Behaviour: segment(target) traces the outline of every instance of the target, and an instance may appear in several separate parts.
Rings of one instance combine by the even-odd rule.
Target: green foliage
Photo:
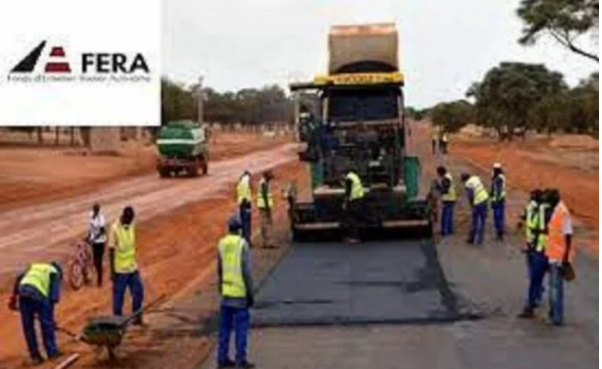
[[[467,92],[467,96],[475,99],[475,118],[478,125],[495,129],[501,139],[511,138],[516,134],[524,133],[529,128],[530,115],[537,105],[542,104],[542,99],[565,92],[567,87],[560,73],[548,70],[543,64],[510,63],[506,62],[488,71],[481,82],[473,84]]]
[[[433,107],[430,112],[431,119],[434,125],[441,127],[443,132],[452,133],[456,132],[472,121],[474,113],[473,106],[468,102],[464,100],[459,100],[457,101],[440,103]]]
[[[570,50],[580,55],[596,61],[600,60],[597,54],[584,50],[575,43],[578,37],[599,30],[599,0],[521,0],[517,13],[524,23],[524,27],[519,42],[525,45],[534,44],[543,33],[551,36],[558,42]]]
[[[210,88],[203,88],[204,103],[203,107],[204,121],[215,122],[226,124],[238,123],[247,124],[258,124],[270,122],[289,122],[292,118],[292,102],[285,94],[284,90],[275,84],[258,89],[252,88],[242,89],[236,92],[229,92],[220,93]],[[169,121],[188,119],[197,120],[198,111],[197,100],[198,85],[187,87],[164,78],[162,82],[162,125]]]

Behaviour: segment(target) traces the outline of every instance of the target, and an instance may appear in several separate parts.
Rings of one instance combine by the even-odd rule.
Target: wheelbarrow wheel
[[[68,278],[70,285],[73,290],[78,290],[84,285],[85,281],[85,272],[83,267],[80,262],[76,260],[72,260],[69,264],[68,269]]]

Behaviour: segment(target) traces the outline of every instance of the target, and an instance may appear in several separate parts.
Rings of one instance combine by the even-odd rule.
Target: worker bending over
[[[440,180],[438,184],[438,188],[441,195],[442,210],[441,217],[441,236],[444,237],[453,234],[453,216],[454,208],[457,198],[452,176],[445,167],[440,166],[436,169]]]
[[[343,204],[346,215],[345,217],[347,221],[347,242],[352,243],[359,243],[360,241],[359,229],[361,220],[363,216],[362,212],[363,210],[363,199],[365,194],[362,182],[358,174],[353,169],[349,169],[345,177],[345,191],[344,204]]]
[[[535,309],[541,304],[543,289],[543,282],[545,274],[548,269],[548,259],[545,251],[547,243],[548,228],[547,227],[551,214],[549,205],[547,200],[540,190],[534,190],[531,194],[531,199],[525,210],[524,218],[525,224],[526,244],[526,248],[529,282],[526,305],[519,317],[524,318],[533,318]]]
[[[485,223],[487,212],[487,203],[489,196],[482,182],[479,177],[475,175],[471,175],[467,173],[463,173],[461,176],[461,180],[464,184],[468,201],[472,210],[471,224],[470,233],[467,242],[470,244],[475,244],[482,245],[484,239]]]
[[[545,249],[545,253],[549,261],[549,307],[550,305],[549,317],[552,324],[559,326],[563,324],[564,318],[564,279],[570,280],[573,278],[571,261],[574,257],[574,249],[572,246],[572,220],[568,209],[562,201],[558,190],[555,189],[550,191],[549,201],[552,213],[548,226],[548,231],[547,244]]]
[[[134,222],[135,215],[134,210],[130,205],[124,208],[119,220],[114,223],[111,229],[110,240],[109,245],[110,249],[111,273],[113,284],[113,313],[118,316],[122,315],[124,297],[126,288],[129,289],[132,299],[132,312],[138,312],[142,307],[144,296],[143,286],[137,266],[136,259],[136,234]],[[138,315],[131,324],[138,325],[142,324],[142,315]]]
[[[506,185],[506,179],[504,175],[502,167],[500,163],[493,163],[493,173],[491,183],[491,193],[492,197],[491,202],[491,206],[493,213],[494,227],[496,231],[496,236],[498,240],[502,240],[504,235],[505,227],[505,207]]]
[[[248,362],[246,356],[247,340],[250,318],[249,310],[253,305],[253,284],[250,266],[249,247],[245,240],[239,234],[242,225],[237,217],[231,217],[228,222],[228,234],[218,242],[218,286],[221,299],[219,329],[219,336],[217,360],[218,368],[253,368],[254,364]],[[233,329],[235,330],[236,362],[232,361],[229,356],[230,336]]]
[[[93,261],[97,276],[97,286],[101,288],[103,281],[103,261],[107,239],[105,226],[105,217],[100,211],[100,204],[95,203],[90,214],[89,225],[89,230],[87,240],[92,249]]]
[[[237,191],[237,201],[242,229],[242,236],[246,241],[251,248],[251,231],[252,199],[251,179],[251,175],[249,171],[245,171],[238,181],[236,189]]]
[[[54,305],[59,302],[62,276],[62,270],[57,262],[52,263],[33,263],[22,273],[18,275],[14,285],[13,292],[9,302],[9,309],[20,312],[23,332],[32,363],[36,365],[41,364],[44,360],[39,351],[36,337],[35,324],[36,317],[38,318],[41,328],[44,346],[49,360],[61,355],[57,348],[55,334]]]
[[[274,206],[273,197],[271,191],[271,181],[274,177],[271,171],[265,171],[262,176],[259,185],[257,197],[257,205],[260,215],[260,228],[263,245],[264,248],[273,248],[276,246],[273,239],[273,204]]]

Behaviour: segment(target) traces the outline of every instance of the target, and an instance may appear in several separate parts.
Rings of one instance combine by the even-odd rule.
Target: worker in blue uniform
[[[47,356],[50,360],[61,355],[57,347],[55,334],[54,305],[59,302],[62,276],[62,269],[57,262],[52,263],[33,263],[22,273],[18,275],[13,288],[13,293],[9,301],[9,309],[20,312],[23,332],[33,365],[40,365],[44,360],[38,348],[35,327],[36,316],[40,323],[43,341]]]
[[[500,163],[493,163],[493,174],[491,182],[491,206],[493,214],[494,225],[497,239],[502,240],[504,236],[505,228],[505,207],[506,185],[506,179],[502,167]]]

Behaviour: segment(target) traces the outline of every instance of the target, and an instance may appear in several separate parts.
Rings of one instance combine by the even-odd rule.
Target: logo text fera
[[[142,54],[138,53],[132,58],[125,54],[121,53],[82,53],[82,73],[121,73],[130,74],[138,72],[150,73],[150,72],[147,64]]]

